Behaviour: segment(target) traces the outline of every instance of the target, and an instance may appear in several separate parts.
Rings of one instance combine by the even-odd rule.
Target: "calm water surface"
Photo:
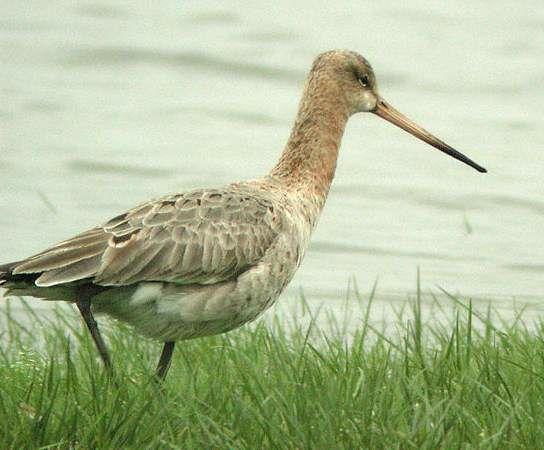
[[[378,280],[378,311],[402,300],[415,289],[418,266],[424,291],[437,291],[436,286],[484,301],[537,304],[544,299],[544,186],[544,7],[537,1],[460,1],[443,6],[428,2],[298,2],[278,1],[268,5],[238,1],[208,2],[4,2],[0,25],[2,69],[0,75],[0,253],[2,262],[20,258],[102,222],[140,202],[165,193],[260,176],[274,164],[288,136],[306,74],[315,55],[330,48],[349,48],[361,52],[373,63],[384,97],[413,119],[488,168],[489,174],[482,176],[372,115],[353,116],[347,128],[332,190],[306,259],[282,301],[290,300],[302,288],[311,304],[341,304],[351,276],[364,293]]]

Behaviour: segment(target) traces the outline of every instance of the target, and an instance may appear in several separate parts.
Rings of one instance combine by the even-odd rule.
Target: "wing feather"
[[[36,272],[41,272],[56,269],[77,263],[78,262],[103,253],[105,246],[105,242],[97,242],[92,245],[88,245],[79,247],[74,247],[51,252],[43,255],[38,258],[25,261],[14,270],[14,273]]]
[[[35,284],[39,287],[47,287],[76,281],[92,277],[96,270],[97,265],[100,263],[100,255],[96,255],[96,256],[82,260],[80,260],[70,265],[59,268],[53,270],[45,271],[36,279]]]
[[[76,236],[14,265],[13,274],[37,274],[36,286],[52,286],[87,279],[101,285],[124,285],[144,281],[168,281],[183,284],[203,284],[214,283],[232,278],[259,261],[273,242],[280,230],[282,218],[278,216],[266,194],[242,185],[233,185],[225,190],[199,190],[168,196],[137,207],[112,219],[103,225]]]

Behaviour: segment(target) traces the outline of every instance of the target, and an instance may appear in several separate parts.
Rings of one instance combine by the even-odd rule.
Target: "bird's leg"
[[[175,344],[174,340],[173,341],[165,342],[157,367],[155,374],[159,381],[163,381],[165,378],[167,373],[170,366],[172,356]]]
[[[90,299],[93,293],[81,288],[79,294],[79,299],[75,302],[82,316],[91,335],[106,369],[109,374],[113,374],[113,368],[107,348],[101,335],[97,324],[93,316],[91,309],[91,303]]]

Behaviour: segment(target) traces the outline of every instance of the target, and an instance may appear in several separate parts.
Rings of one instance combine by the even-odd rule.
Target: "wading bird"
[[[379,94],[375,74],[366,59],[353,51],[329,51],[318,56],[310,71],[291,134],[280,159],[268,174],[259,179],[235,183],[221,188],[199,189],[165,196],[140,205],[106,222],[28,258],[0,266],[0,282],[9,294],[72,302],[78,307],[106,368],[112,372],[112,362],[92,314],[103,313],[128,323],[141,334],[164,343],[156,374],[162,380],[166,375],[176,341],[227,332],[255,319],[273,304],[290,281],[300,264],[325,201],[334,175],[341,139],[349,117],[358,112],[370,112],[394,124],[443,152],[482,172],[486,170],[411,121],[386,102]]]

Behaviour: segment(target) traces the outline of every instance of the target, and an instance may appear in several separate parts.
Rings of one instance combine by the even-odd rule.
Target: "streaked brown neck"
[[[309,189],[324,199],[327,194],[335,172],[337,157],[341,141],[349,115],[349,109],[343,93],[338,85],[333,81],[333,74],[320,73],[312,71],[307,82],[292,132],[285,148],[278,162],[269,175],[278,178],[290,188],[297,189]]]

